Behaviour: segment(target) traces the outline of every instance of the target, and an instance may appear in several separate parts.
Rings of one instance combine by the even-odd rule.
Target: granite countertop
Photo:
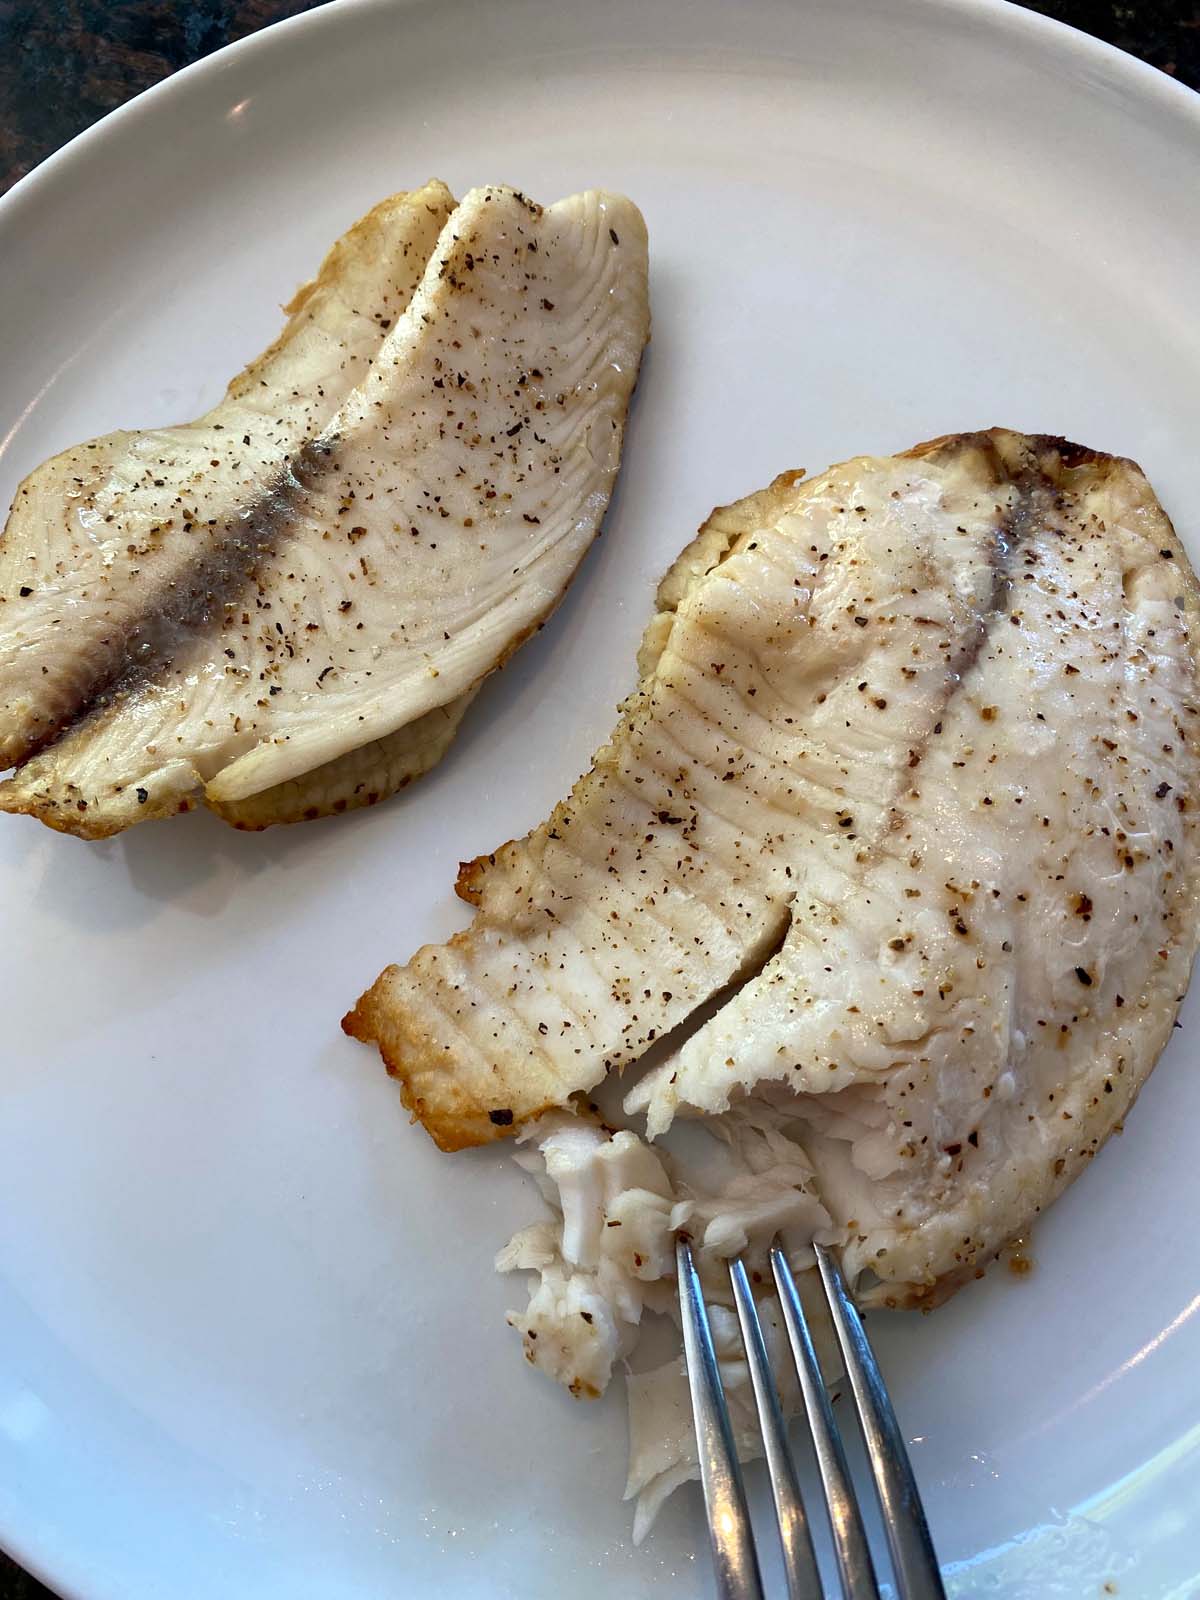
[[[0,192],[7,188],[57,148],[113,108],[187,64],[269,24],[313,8],[321,0],[0,0]],[[1029,8],[1073,25],[1130,52],[1194,88],[1200,89],[1200,0],[1025,0]],[[0,1554],[0,1600],[53,1600],[51,1593]]]
[[[317,0],[0,0],[0,192],[49,154],[107,112],[184,65],[275,21],[312,9]],[[1200,0],[1030,0],[1029,8],[1068,23],[1132,53],[1191,86],[1200,89]]]

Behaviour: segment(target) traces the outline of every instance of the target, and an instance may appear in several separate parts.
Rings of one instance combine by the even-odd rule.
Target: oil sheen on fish
[[[542,827],[464,869],[459,889],[479,908],[469,930],[383,974],[345,1023],[355,1036],[378,1041],[410,1107],[444,1149],[503,1136],[630,1063],[732,985],[724,1005],[627,1094],[626,1112],[646,1112],[653,1137],[680,1111],[717,1117],[752,1101],[771,1114],[812,1165],[821,1202],[867,1303],[928,1304],[973,1274],[1067,1185],[1122,1119],[1169,1035],[1196,948],[1197,586],[1181,545],[1138,467],[1060,440],[996,430],[938,440],[895,458],[851,460],[806,483],[795,474],[713,518],[670,575],[642,654],[642,680],[592,769]]]
[[[0,789],[0,806],[91,838],[203,801],[242,827],[316,814],[376,799],[437,760],[475,688],[552,610],[601,522],[618,464],[623,424],[648,328],[645,225],[630,201],[592,191],[546,209],[503,187],[473,190],[458,207],[440,184],[394,200],[372,233],[369,218],[340,243],[277,345],[234,384],[218,410],[190,427],[108,437],[54,459],[22,485],[0,549],[0,758],[19,769]]]

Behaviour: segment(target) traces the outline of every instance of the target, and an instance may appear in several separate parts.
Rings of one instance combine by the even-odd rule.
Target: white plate
[[[88,847],[13,818],[0,827],[0,943],[4,1004],[0,1109],[0,1541],[69,1594],[92,1600],[314,1600],[366,1596],[692,1596],[708,1584],[694,1493],[681,1495],[641,1553],[628,1545],[622,1395],[578,1406],[526,1368],[502,1314],[520,1290],[492,1276],[491,1254],[538,1202],[495,1151],[446,1159],[406,1119],[374,1056],[340,1036],[337,1019],[379,967],[466,920],[451,892],[455,863],[530,825],[583,767],[626,687],[655,577],[709,509],[791,468],[991,423],[1065,434],[1141,460],[1196,555],[1200,498],[1200,101],[1138,64],[1032,15],[992,5],[686,0],[335,4],[227,51],[143,97],[47,163],[0,207],[2,500],[47,453],[109,427],[192,417],[278,326],[278,306],[341,229],[383,194],[438,174],[454,186],[508,180],[546,199],[597,183],[627,190],[651,227],[655,329],[616,502],[602,538],[553,624],[482,694],[447,762],[405,796],[368,814],[254,837],[200,815]],[[933,1317],[874,1322],[956,1594],[1149,1600],[1194,1595],[1200,1561],[1200,1329],[1195,1230],[1200,1093],[1193,1004],[1129,1126],[1037,1230],[1031,1279],[996,1272]]]

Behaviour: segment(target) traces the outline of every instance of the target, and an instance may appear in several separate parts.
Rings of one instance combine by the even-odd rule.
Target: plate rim
[[[180,68],[101,116],[39,162],[0,196],[0,239],[24,222],[31,208],[53,203],[53,188],[83,160],[106,160],[105,144],[155,113],[159,104],[196,84],[221,77],[236,58],[238,65],[253,67],[256,57],[268,60],[285,37],[291,42],[357,26],[361,18],[392,13],[401,27],[403,14],[428,6],[431,0],[327,0],[310,10],[271,23]],[[1179,120],[1183,127],[1200,136],[1200,93],[1139,58],[1068,23],[1027,8],[1016,0],[899,0],[904,9],[936,17],[939,13],[1023,44],[1034,57],[1050,52],[1081,65],[1090,65],[1109,82],[1162,117]],[[28,1574],[64,1600],[91,1600],[91,1592],[67,1582],[60,1571],[66,1560],[63,1544],[24,1538],[19,1530],[0,1523],[0,1550]],[[469,5],[471,0],[437,0],[440,10]],[[656,5],[672,4],[677,0],[651,0]],[[799,0],[797,10],[813,2]]]
[[[310,10],[270,24],[180,68],[103,115],[44,158],[0,197],[0,234],[16,220],[22,208],[41,199],[41,193],[81,156],[147,115],[160,99],[206,77],[219,77],[236,55],[240,64],[277,49],[281,38],[351,26],[360,16],[417,10],[429,0],[327,0]],[[1158,103],[1164,113],[1180,115],[1200,133],[1200,92],[1126,51],[1062,21],[1026,8],[1016,0],[899,0],[907,10],[949,14],[1009,36],[1024,37],[1036,50],[1049,47],[1089,61]],[[443,10],[467,0],[438,0]]]

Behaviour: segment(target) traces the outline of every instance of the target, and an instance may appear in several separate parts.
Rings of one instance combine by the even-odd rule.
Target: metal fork
[[[839,1344],[884,1521],[898,1600],[945,1600],[939,1569],[903,1437],[860,1317],[850,1297],[838,1262],[826,1247],[815,1245],[819,1274]],[[720,1600],[763,1600],[762,1579],[732,1429],[702,1290],[689,1242],[677,1239],[677,1261],[685,1352],[711,1545]],[[782,1248],[772,1245],[770,1261],[814,1448],[835,1553],[842,1600],[878,1600],[879,1588],[859,1506],[799,1293]],[[753,1389],[783,1553],[788,1600],[832,1600],[821,1581],[779,1397],[750,1283],[742,1260],[735,1259],[728,1270]]]

